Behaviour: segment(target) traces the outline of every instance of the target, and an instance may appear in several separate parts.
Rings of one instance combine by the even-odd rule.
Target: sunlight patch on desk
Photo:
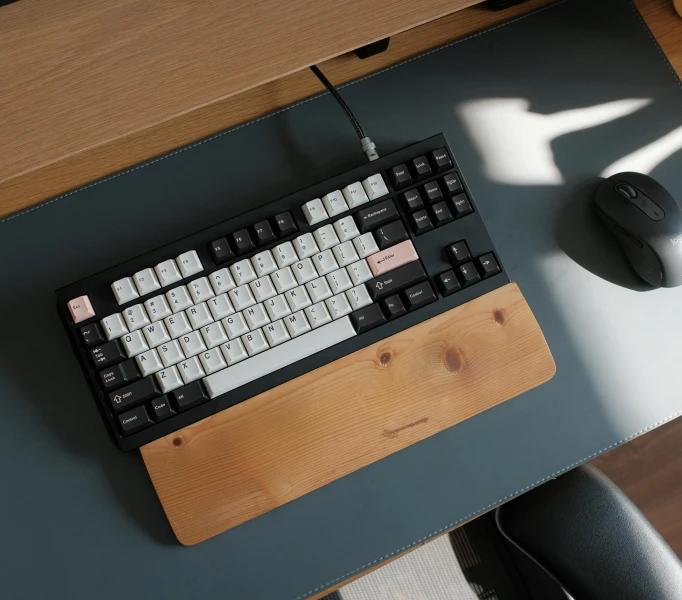
[[[625,99],[587,107],[568,110],[547,115],[530,112],[530,100],[520,98],[491,98],[468,101],[455,108],[481,158],[485,175],[492,181],[513,185],[560,185],[564,183],[564,178],[556,163],[550,143],[558,137],[611,122],[636,112],[651,103],[652,99]]]

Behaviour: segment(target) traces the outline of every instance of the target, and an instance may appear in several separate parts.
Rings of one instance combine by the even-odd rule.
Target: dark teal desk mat
[[[0,515],[0,568],[3,598],[210,598],[299,600],[349,577],[680,414],[682,290],[639,291],[616,246],[601,231],[589,208],[595,178],[612,163],[665,137],[673,146],[682,121],[682,89],[635,8],[627,1],[568,0],[540,12],[398,65],[345,87],[342,92],[384,154],[443,130],[457,155],[499,252],[531,305],[555,357],[558,371],[551,382],[231,531],[189,549],[176,544],[138,453],[123,455],[110,443],[54,311],[53,289],[234,214],[350,168],[363,160],[350,126],[328,95],[317,97],[102,180],[0,222],[0,305],[3,325],[0,352]],[[491,139],[518,136],[520,152],[534,131],[582,113],[547,121],[540,117],[626,99],[649,101],[632,114],[553,139],[550,145],[557,171],[536,166],[526,153],[523,160],[487,169],[469,131],[486,121],[480,116],[464,126],[462,106],[469,101],[485,113],[485,98],[507,107],[526,99],[534,116],[522,136],[503,118]],[[651,173],[682,200],[682,152],[670,152]]]

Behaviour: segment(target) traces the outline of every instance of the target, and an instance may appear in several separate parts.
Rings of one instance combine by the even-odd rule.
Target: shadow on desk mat
[[[682,331],[679,290],[636,291],[636,278],[622,266],[619,250],[595,225],[589,206],[594,181],[615,166],[649,172],[677,198],[682,198],[682,157],[678,144],[682,123],[681,86],[632,4],[624,0],[568,0],[540,12],[432,52],[342,88],[345,97],[384,155],[442,131],[447,136],[510,278],[518,284],[558,364],[556,376],[542,385],[191,548],[179,549],[139,455],[119,452],[110,442],[55,311],[52,292],[60,286],[360,164],[363,160],[346,119],[328,96],[319,97],[108,178],[0,222],[0,314],[4,315],[0,362],[0,438],[8,450],[0,463],[3,566],[3,592],[7,598],[46,597],[58,586],[74,598],[120,599],[121,586],[109,584],[114,570],[126,584],[126,598],[217,597],[300,600],[328,588],[681,413],[678,376],[682,347],[671,332]]]

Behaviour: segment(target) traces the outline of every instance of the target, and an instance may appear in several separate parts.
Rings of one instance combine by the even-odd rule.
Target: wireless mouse
[[[595,205],[599,217],[606,227],[618,240],[635,272],[645,281],[654,287],[674,287],[682,285],[682,208],[663,186],[649,176],[633,172],[626,172],[612,176],[601,183],[595,193]]]

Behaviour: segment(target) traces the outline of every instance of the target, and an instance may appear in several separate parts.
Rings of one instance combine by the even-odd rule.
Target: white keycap
[[[271,321],[275,321],[284,317],[291,313],[289,306],[283,294],[270,299],[264,303]]]
[[[140,295],[145,295],[161,288],[161,286],[152,268],[147,268],[134,274],[133,278]]]
[[[278,268],[272,254],[269,250],[254,255],[251,259],[252,264],[259,278],[274,272]]]
[[[353,238],[353,243],[360,258],[365,258],[379,251],[379,248],[375,240],[373,233],[368,232],[354,239]]]
[[[129,331],[133,331],[143,327],[151,322],[144,308],[141,304],[137,304],[125,309],[122,314],[126,322]]]
[[[353,311],[357,310],[372,303],[372,301],[365,285],[361,284],[345,292]]]
[[[310,258],[307,258],[292,265],[292,270],[297,280],[298,284],[304,284],[317,278],[318,274],[314,267]]]
[[[219,347],[216,347],[200,354],[199,357],[204,370],[207,375],[218,371],[228,366]]]
[[[175,288],[166,293],[166,297],[174,313],[177,313],[193,305],[193,302],[189,293],[185,286],[182,286]]]
[[[328,215],[332,217],[342,213],[348,210],[348,206],[341,191],[340,190],[336,190],[322,197],[321,199]]]
[[[201,327],[201,334],[208,349],[213,348],[223,343],[226,343],[229,339],[221,323],[219,322],[215,322]]]
[[[320,276],[325,275],[339,268],[334,257],[332,250],[326,250],[315,255],[312,260],[316,270]]]
[[[348,316],[313,331],[297,339],[294,339],[270,349],[261,354],[246,360],[230,368],[225,369],[207,377],[203,381],[210,397],[213,398],[296,362],[300,360],[353,337],[356,333]]]
[[[293,246],[290,242],[286,242],[277,246],[273,249],[274,257],[279,268],[281,269],[298,261],[299,259]]]
[[[235,283],[230,272],[227,268],[222,268],[209,275],[209,279],[216,295],[224,293],[236,287]]]
[[[171,340],[171,341],[158,347],[157,350],[160,356],[162,362],[165,367],[178,363],[185,358],[180,345],[177,340]]]
[[[332,250],[339,266],[343,267],[357,261],[359,257],[352,241],[347,241],[335,247]]]
[[[270,346],[273,347],[284,342],[289,340],[290,336],[282,320],[278,320],[263,327],[263,331]]]
[[[248,326],[241,312],[227,317],[221,321],[231,341],[232,340],[248,332],[249,330]]]
[[[163,319],[172,338],[176,338],[193,330],[184,312],[181,312]]]
[[[126,333],[128,333],[128,329],[124,320],[120,313],[116,313],[102,319],[101,322],[105,334],[108,340],[116,339],[119,338]]]
[[[220,347],[228,365],[228,367],[249,357],[240,338],[237,338],[225,344]]]
[[[342,268],[327,275],[326,277],[331,289],[333,295],[337,295],[346,290],[350,289],[353,285],[351,280],[345,268]]]
[[[245,309],[242,313],[250,330],[255,330],[265,325],[271,321],[263,304],[257,304],[249,308]]]
[[[303,205],[302,209],[309,225],[313,225],[328,218],[326,211],[320,199],[318,198],[310,201]]]
[[[306,233],[294,238],[293,244],[299,259],[302,260],[313,255],[319,251],[314,237],[312,233]]]
[[[178,338],[183,352],[186,357],[191,357],[207,349],[202,337],[197,331],[192,331]]]
[[[234,309],[231,304],[227,295],[224,293],[210,299],[207,303],[212,315],[215,320],[219,320],[229,315],[234,313]]]
[[[196,356],[194,356],[179,363],[178,368],[183,380],[186,384],[201,378],[206,375],[199,361]]]
[[[334,225],[335,230],[339,238],[340,242],[345,242],[359,236],[360,234],[352,214],[335,222]]]
[[[229,298],[235,311],[240,311],[256,303],[255,299],[250,287],[247,285],[243,285],[237,288],[236,288],[228,293]]]
[[[159,295],[148,300],[143,303],[152,322],[155,322],[163,319],[173,314],[166,298],[164,295]]]
[[[332,317],[335,320],[352,312],[352,309],[345,294],[341,293],[325,301]]]
[[[369,199],[372,200],[379,198],[389,193],[386,185],[381,175],[382,174],[376,174],[369,177],[362,182],[363,187]]]
[[[287,267],[272,274],[272,280],[276,290],[280,294],[290,289],[292,289],[298,285],[290,267]]]
[[[175,366],[172,366],[157,372],[155,376],[163,393],[166,393],[182,386],[183,382],[178,370]]]
[[[215,294],[207,277],[202,277],[191,282],[187,286],[188,290],[195,304],[203,302],[214,296]]]
[[[333,294],[325,277],[321,277],[306,284],[306,288],[313,303],[317,303],[331,297]]]
[[[118,305],[124,304],[134,299],[139,297],[139,294],[132,279],[127,277],[113,283],[111,286],[117,301]]]
[[[160,263],[154,268],[158,279],[163,288],[181,280],[182,276],[174,259],[170,259]]]
[[[355,182],[344,188],[342,191],[348,205],[351,209],[368,202],[369,200],[363,186],[360,182]]]
[[[293,338],[297,337],[311,331],[311,327],[302,311],[300,311],[288,316],[284,319],[285,324],[290,335]]]
[[[333,226],[334,225],[328,224],[314,231],[314,237],[317,243],[319,250],[323,251],[338,245],[340,242]]]
[[[373,276],[366,260],[363,259],[350,265],[347,270],[354,285],[358,285],[367,281],[373,278]]]
[[[262,302],[277,295],[277,293],[270,277],[269,276],[265,276],[249,284],[254,295],[256,302]]]
[[[171,341],[171,337],[168,332],[163,322],[158,322],[145,326],[143,331],[148,344],[152,348]]]
[[[186,310],[185,312],[194,330],[213,322],[213,318],[206,303],[201,303]]]
[[[256,279],[257,277],[256,272],[248,259],[244,259],[230,266],[230,270],[237,286],[242,286]]]
[[[126,334],[121,338],[128,357],[133,357],[150,349],[142,333],[138,330],[137,330],[130,333]]]
[[[304,286],[300,286],[285,293],[284,295],[293,313],[301,310],[312,304],[309,296]]]
[[[143,377],[157,372],[163,369],[163,365],[156,349],[152,349],[136,356],[135,360]]]
[[[183,278],[189,277],[203,270],[203,266],[196,251],[192,250],[178,256],[176,260]]]
[[[241,339],[249,355],[252,356],[264,351],[269,348],[267,341],[261,329],[257,329],[242,336]]]
[[[324,302],[320,302],[305,309],[305,314],[313,329],[315,329],[332,321],[331,316]]]

